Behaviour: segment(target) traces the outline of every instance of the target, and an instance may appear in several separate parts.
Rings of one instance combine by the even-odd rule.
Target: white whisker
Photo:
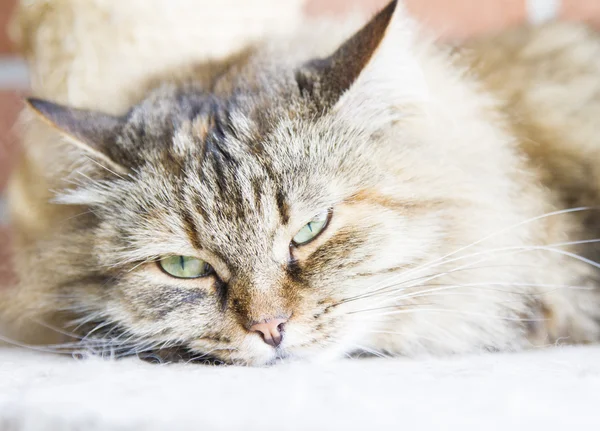
[[[448,260],[446,259],[483,242],[515,228],[546,218],[554,216],[583,211],[598,210],[600,207],[579,207],[551,212],[525,220],[521,222],[501,229],[476,241],[461,247],[447,254],[421,265],[398,274],[388,280],[388,282],[411,274],[415,272],[420,272],[426,269],[469,257],[474,255],[466,255],[454,259]],[[592,242],[599,242],[598,238],[592,240],[574,241],[562,244],[565,245],[571,245],[584,244]],[[374,284],[373,289],[379,289],[382,282]],[[559,246],[557,244],[549,246]]]

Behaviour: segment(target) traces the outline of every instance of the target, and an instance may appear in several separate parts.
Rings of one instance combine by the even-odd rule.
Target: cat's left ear
[[[310,93],[318,92],[317,97],[329,108],[343,111],[352,115],[360,115],[364,118],[371,117],[378,123],[393,120],[394,108],[424,98],[428,90],[419,65],[414,54],[415,24],[406,15],[402,5],[396,0],[391,2],[370,21],[344,43],[329,58],[313,61],[301,68],[296,77],[301,90]]]
[[[72,143],[86,152],[91,156],[109,163],[113,169],[123,172],[128,172],[122,163],[123,157],[117,145],[117,136],[123,125],[123,118],[94,111],[73,108],[38,98],[27,98],[27,105],[46,123],[56,129]]]

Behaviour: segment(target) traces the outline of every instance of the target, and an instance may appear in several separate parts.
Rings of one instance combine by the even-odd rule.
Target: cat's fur
[[[4,300],[5,314],[35,334],[44,322],[86,336],[87,345],[123,354],[151,351],[166,354],[179,348],[195,357],[209,355],[227,362],[264,365],[282,357],[331,357],[357,352],[412,355],[517,349],[557,342],[591,342],[600,339],[600,298],[597,242],[578,242],[600,238],[600,212],[594,209],[560,210],[600,205],[600,135],[595,129],[600,113],[600,37],[581,27],[563,24],[521,30],[452,50],[430,42],[393,2],[331,56],[338,39],[312,34],[312,42],[293,40],[252,47],[223,62],[197,66],[159,80],[164,82],[123,117],[69,109],[34,99],[30,104],[52,127],[36,122],[29,124],[31,136],[62,128],[71,143],[33,149],[13,180],[11,198],[17,236],[17,268],[21,284],[14,297]],[[202,257],[216,269],[216,276],[196,280],[177,280],[159,271],[155,260],[170,254]],[[276,350],[247,329],[251,323],[282,315],[290,316],[281,346]],[[317,213],[331,207],[334,216],[324,233],[307,246],[289,247],[292,236]],[[59,190],[55,203],[48,204],[48,189]]]

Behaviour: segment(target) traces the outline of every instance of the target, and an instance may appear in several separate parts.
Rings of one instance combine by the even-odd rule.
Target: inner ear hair
[[[113,170],[126,174],[129,170],[117,161],[120,152],[117,145],[117,137],[124,123],[124,118],[90,110],[73,108],[38,98],[27,98],[26,102],[30,109],[46,124],[56,130],[70,142],[96,158],[108,163]]]

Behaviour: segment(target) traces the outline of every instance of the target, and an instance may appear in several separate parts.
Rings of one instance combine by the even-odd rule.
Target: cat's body
[[[309,43],[252,48],[222,63],[199,66],[157,90],[122,118],[64,108],[34,99],[31,106],[77,143],[56,145],[56,132],[41,124],[31,124],[27,140],[31,152],[13,181],[11,198],[17,236],[17,269],[22,283],[15,296],[5,301],[6,315],[39,333],[29,316],[83,335],[122,354],[180,347],[195,356],[207,354],[229,362],[263,364],[281,357],[340,356],[358,351],[410,355],[517,349],[557,342],[592,342],[600,339],[600,277],[598,244],[590,241],[600,237],[600,211],[587,208],[600,205],[600,136],[594,121],[600,117],[600,37],[581,27],[557,24],[478,41],[453,54],[423,38],[392,4],[330,58],[340,39],[313,34]],[[213,268],[204,278],[177,279],[158,269],[161,257],[182,255],[204,260]],[[309,241],[301,245],[291,239],[317,214],[328,211],[328,223]],[[46,203],[56,189],[62,205]]]

